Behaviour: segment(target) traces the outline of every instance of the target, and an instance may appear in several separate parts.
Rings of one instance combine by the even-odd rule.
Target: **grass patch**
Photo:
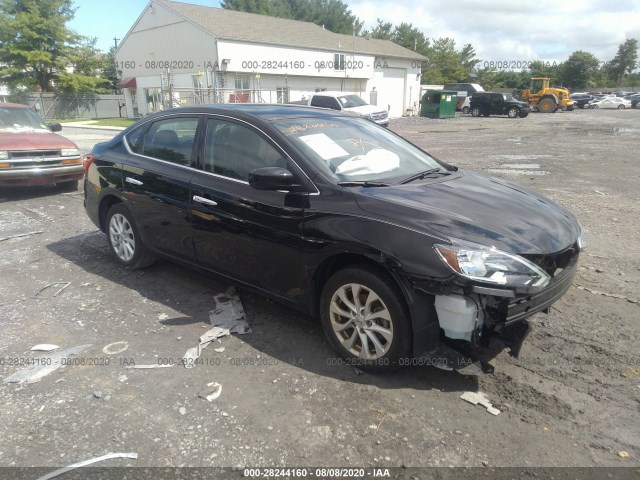
[[[128,127],[137,121],[138,119],[113,118],[112,118],[108,119],[98,119],[94,121],[96,122],[90,125],[103,126]]]

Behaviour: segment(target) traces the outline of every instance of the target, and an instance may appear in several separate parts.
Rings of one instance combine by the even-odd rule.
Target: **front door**
[[[303,213],[308,193],[292,194],[285,192],[256,190],[248,184],[249,171],[266,166],[276,166],[293,169],[287,156],[262,133],[245,124],[215,117],[207,119],[203,153],[198,173],[192,178],[192,220],[195,250],[197,261],[204,266],[235,279],[293,300],[300,295],[300,280],[302,276],[300,264]]]

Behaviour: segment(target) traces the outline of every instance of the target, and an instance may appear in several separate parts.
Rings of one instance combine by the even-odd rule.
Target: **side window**
[[[202,168],[206,171],[242,181],[248,181],[249,174],[252,170],[263,167],[278,167],[287,168],[287,162],[283,155],[258,133],[242,125],[216,119],[209,119],[206,126],[205,148]]]
[[[142,154],[142,146],[143,142],[144,134],[148,127],[148,125],[146,124],[139,127],[128,134],[127,133],[126,140],[130,149],[135,153]]]
[[[152,124],[144,137],[141,154],[147,156],[186,166],[191,165],[192,152],[198,121],[198,117],[175,117],[169,119],[161,120]]]
[[[311,102],[311,106],[319,107],[323,107],[327,108],[324,101],[325,97],[317,95],[314,95]]]

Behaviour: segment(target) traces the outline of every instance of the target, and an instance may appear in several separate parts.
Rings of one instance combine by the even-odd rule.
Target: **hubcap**
[[[344,348],[357,357],[368,360],[379,359],[387,353],[393,341],[393,325],[390,313],[384,303],[374,291],[363,285],[357,284],[347,284],[337,289],[331,300],[330,307],[330,317],[333,330],[336,336]]]
[[[132,228],[126,217],[120,214],[116,214],[111,217],[109,228],[109,233],[112,246],[117,256],[122,260],[126,262],[132,259],[135,252],[135,240]]]

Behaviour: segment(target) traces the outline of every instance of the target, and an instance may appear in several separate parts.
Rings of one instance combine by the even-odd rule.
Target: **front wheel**
[[[155,257],[146,247],[143,243],[134,222],[130,211],[123,205],[119,203],[112,206],[107,215],[107,238],[112,251],[119,263],[129,268],[137,269],[146,267],[155,262]]]
[[[538,106],[538,111],[541,113],[552,113],[556,111],[557,107],[557,106],[553,99],[549,98],[544,98],[539,101]]]
[[[330,344],[348,364],[372,371],[392,370],[398,366],[400,359],[408,357],[411,353],[411,324],[404,300],[391,280],[366,265],[347,268],[336,273],[325,284],[321,297],[321,322]]]
[[[510,107],[507,112],[507,116],[510,118],[517,118],[519,114],[519,109],[515,107]]]
[[[471,115],[474,117],[479,117],[481,114],[481,109],[478,107],[473,107],[471,110]]]
[[[519,117],[522,118],[526,118],[528,115],[528,113],[526,112],[520,112]]]
[[[594,105],[590,108],[595,109],[599,109],[599,105]]]

